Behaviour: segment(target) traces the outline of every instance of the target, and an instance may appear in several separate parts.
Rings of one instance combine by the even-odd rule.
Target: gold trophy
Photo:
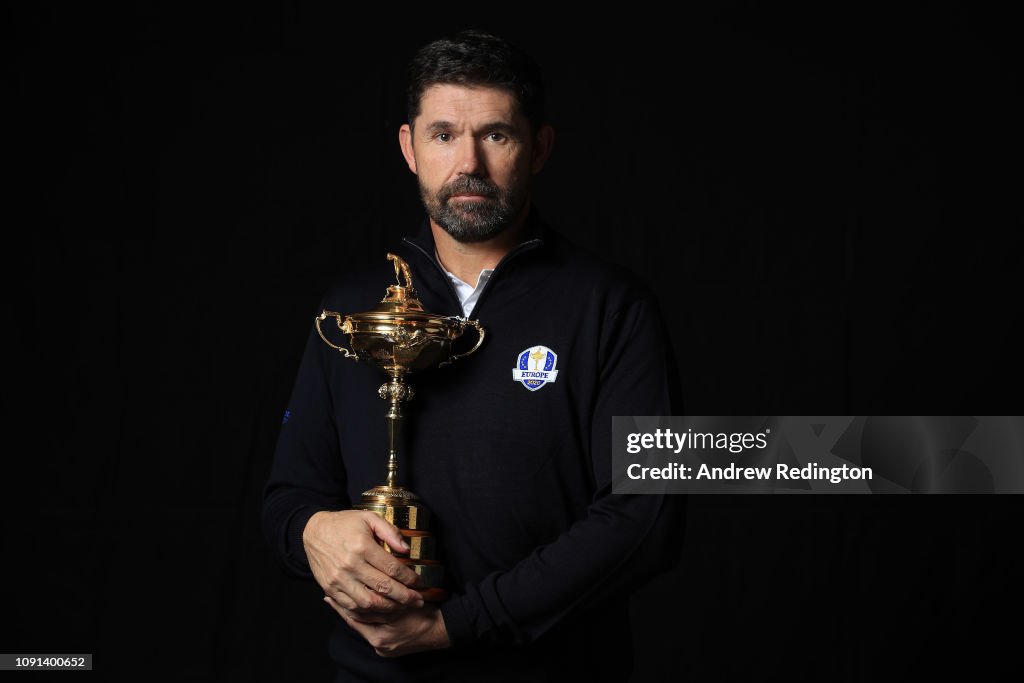
[[[447,365],[476,351],[484,341],[485,332],[478,322],[459,317],[438,315],[425,312],[414,291],[409,266],[400,257],[389,253],[386,257],[394,263],[396,284],[388,287],[386,297],[371,311],[343,316],[336,312],[325,310],[315,319],[317,330],[325,342],[348,358],[373,364],[386,372],[390,379],[378,389],[380,397],[389,401],[387,412],[388,454],[386,483],[363,492],[359,503],[353,509],[370,510],[396,526],[410,546],[408,556],[398,557],[419,575],[425,588],[417,589],[429,601],[442,601],[447,595],[442,588],[443,568],[437,558],[435,538],[429,531],[429,511],[412,491],[397,484],[397,452],[402,414],[401,403],[413,398],[413,388],[405,382],[405,376],[412,372]],[[325,336],[320,324],[329,317],[334,317],[341,332],[349,336],[349,349],[333,343]],[[453,343],[470,327],[479,335],[476,344],[466,353],[453,354]],[[380,542],[386,551],[396,554],[386,543]]]

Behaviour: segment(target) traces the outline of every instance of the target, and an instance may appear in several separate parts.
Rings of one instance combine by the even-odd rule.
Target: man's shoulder
[[[591,249],[577,244],[555,230],[547,230],[545,237],[545,244],[548,248],[546,257],[563,278],[574,287],[585,288],[593,294],[627,300],[647,299],[655,297],[653,291],[644,278],[635,271]]]

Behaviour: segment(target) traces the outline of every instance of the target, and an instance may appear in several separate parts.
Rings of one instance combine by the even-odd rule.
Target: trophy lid
[[[408,264],[402,259],[396,255],[388,253],[387,258],[393,262],[395,271],[396,281],[395,285],[388,286],[386,295],[373,310],[349,315],[345,317],[355,322],[365,321],[369,322],[386,320],[391,321],[400,320],[412,322],[417,321],[438,321],[449,317],[425,312],[422,305],[417,296],[412,284],[412,277]]]

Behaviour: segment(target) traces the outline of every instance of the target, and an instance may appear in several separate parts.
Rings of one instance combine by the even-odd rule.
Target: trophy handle
[[[450,364],[459,359],[470,355],[479,349],[485,338],[485,330],[481,326],[478,321],[462,318],[457,316],[453,319],[460,321],[463,325],[473,327],[478,335],[478,339],[475,345],[469,351],[459,354],[454,355],[449,359],[438,364],[438,368]]]
[[[354,358],[358,361],[358,356],[346,348],[335,344],[326,338],[320,326],[320,322],[328,317],[335,317],[339,328],[342,329],[342,317],[339,313],[323,310],[321,314],[315,318],[315,322],[317,330],[323,341],[333,348],[343,353],[346,358]]]

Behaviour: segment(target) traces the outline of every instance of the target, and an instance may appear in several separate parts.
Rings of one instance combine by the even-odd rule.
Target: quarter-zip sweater
[[[430,510],[451,597],[440,606],[451,648],[384,660],[340,619],[329,648],[340,669],[339,680],[543,680],[562,671],[576,677],[590,671],[601,680],[625,679],[632,661],[627,608],[629,592],[678,557],[683,526],[680,496],[611,494],[612,415],[673,415],[679,387],[654,295],[633,276],[577,249],[548,227],[532,206],[521,243],[500,260],[472,312],[487,333],[479,351],[449,366],[408,376],[416,397],[403,405],[404,442],[399,452],[399,482],[417,493]],[[312,326],[281,430],[264,502],[264,526],[270,543],[293,575],[312,578],[302,541],[303,528],[316,511],[348,509],[363,491],[384,481],[386,458],[385,403],[376,394],[385,377],[376,367],[348,359],[326,345]],[[394,251],[410,265],[415,289],[427,312],[462,315],[457,292],[437,261],[428,221]],[[382,258],[380,265],[339,279],[324,295],[318,308],[348,314],[372,309],[394,278],[393,265]],[[555,380],[531,391],[512,375],[520,354],[541,345],[557,354]],[[455,347],[466,351],[476,340],[469,329]]]

